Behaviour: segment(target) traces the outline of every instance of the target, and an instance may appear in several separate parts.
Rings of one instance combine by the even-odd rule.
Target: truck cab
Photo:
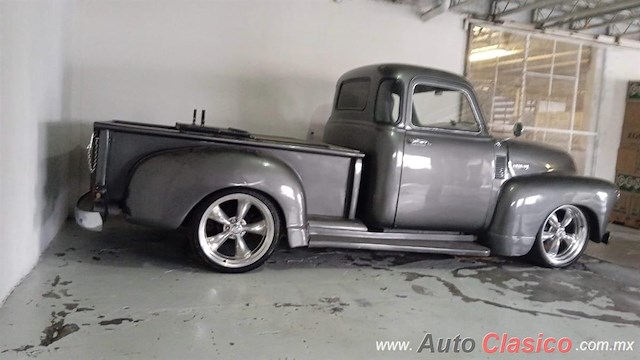
[[[373,227],[441,230],[455,229],[466,232],[479,232],[487,226],[491,218],[491,211],[502,182],[506,179],[506,149],[489,135],[471,85],[459,76],[441,71],[403,65],[385,65],[360,68],[347,73],[339,80],[332,114],[326,126],[323,140],[328,143],[354,148],[365,153],[361,195],[358,208],[358,216]]]

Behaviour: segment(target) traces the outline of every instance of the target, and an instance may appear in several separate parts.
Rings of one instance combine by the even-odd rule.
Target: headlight
[[[96,133],[92,133],[89,143],[87,146],[87,156],[88,166],[91,173],[93,173],[96,169],[97,164],[98,152],[99,136],[96,135]]]

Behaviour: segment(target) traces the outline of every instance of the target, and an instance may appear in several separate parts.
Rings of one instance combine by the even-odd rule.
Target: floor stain
[[[369,253],[355,254],[344,254],[343,258],[350,263],[350,265],[361,267],[369,267],[373,269],[391,271],[391,267],[399,266],[429,260],[439,259],[439,255],[431,255],[431,256],[423,254],[407,253],[398,253],[390,254],[374,252]],[[451,258],[446,256],[442,256],[442,258]]]
[[[51,285],[52,287],[56,287],[60,281],[60,275],[56,275],[56,276],[53,281]]]
[[[12,351],[17,352],[15,353],[25,352],[30,349],[34,348],[34,346],[32,345],[24,345],[17,348],[11,349],[6,349],[2,351],[0,351],[0,354],[2,354]],[[31,357],[32,355],[30,351],[28,354],[27,352],[27,356]]]
[[[274,303],[274,307],[279,308],[287,308],[289,307],[298,310],[298,308],[308,307],[312,308],[325,310],[332,314],[341,313],[345,308],[351,304],[341,301],[340,297],[325,297],[319,299],[319,304],[305,304],[283,303]]]
[[[429,261],[438,260],[444,260],[452,258],[452,256],[445,255],[431,254],[409,253],[400,253],[386,254],[375,252],[371,254],[371,260],[381,261],[385,261],[389,263],[389,265],[395,266],[399,266],[429,260]]]
[[[51,324],[43,329],[42,333],[44,334],[41,339],[40,346],[48,346],[57,341],[79,330],[79,326],[73,323],[65,324],[64,318],[58,320],[57,314],[54,312],[52,312]]]
[[[486,304],[492,306],[505,309],[512,310],[518,312],[530,314],[536,316],[541,315],[545,315],[554,317],[567,318],[575,319],[575,317],[566,316],[561,314],[554,313],[541,311],[518,308],[510,306],[493,301],[472,297],[465,294],[453,283],[442,278],[438,276],[432,275],[425,275],[425,277],[431,278],[435,279],[447,288],[451,295],[460,299],[466,303],[471,303],[478,302]]]
[[[34,347],[33,345],[25,345],[18,348],[12,349],[12,351],[18,352],[22,352],[30,349]]]
[[[631,288],[622,283],[604,277],[589,269],[588,265],[581,261],[569,268],[558,270],[528,267],[524,265],[512,264],[505,266],[498,264],[488,264],[459,268],[452,271],[453,276],[460,279],[471,278],[479,280],[483,284],[491,285],[503,290],[513,291],[523,295],[525,301],[541,303],[564,302],[579,302],[600,311],[611,311],[634,314],[640,319],[640,300]],[[558,309],[558,312],[567,315],[599,320],[614,323],[640,325],[640,320],[631,320],[622,316],[607,314],[589,314],[571,309]]]
[[[414,272],[402,272],[401,274],[405,276],[405,281],[409,281],[407,282],[413,281],[420,278],[426,277],[429,275],[426,275]]]
[[[372,303],[366,299],[355,299],[356,304],[361,307],[371,307],[372,305]]]
[[[66,303],[62,305],[66,308],[65,309],[70,311],[75,309],[77,308],[79,304],[75,303]]]
[[[57,294],[52,290],[46,293],[42,294],[42,297],[46,298],[50,298],[59,299],[61,298],[61,296]]]
[[[137,319],[139,320],[134,320],[131,318],[116,318],[114,319],[108,320],[104,320],[99,322],[99,325],[103,326],[112,325],[120,325],[124,322],[138,323],[139,322],[143,320]]]
[[[338,303],[342,305],[347,305],[349,304],[341,303],[340,297],[325,297],[318,300],[321,302],[326,302],[324,303],[334,304]]]
[[[322,303],[329,304],[328,309],[331,314],[334,314],[339,313],[343,311],[345,307],[351,305],[348,303],[342,302],[340,298],[338,297],[325,297],[318,300]]]
[[[411,287],[414,292],[421,295],[431,296],[434,294],[423,286],[413,284]]]
[[[296,304],[290,303],[274,303],[274,307],[278,308],[285,307],[299,307],[310,306],[308,305]]]
[[[194,320],[197,315],[195,313],[191,318],[183,320],[183,322],[188,322]]]
[[[592,319],[613,323],[617,325],[624,324],[629,325],[640,326],[640,321],[634,320],[629,320],[621,317],[605,314],[598,315],[594,315],[588,314],[584,312],[565,309],[559,309],[558,311],[562,313],[583,318]]]

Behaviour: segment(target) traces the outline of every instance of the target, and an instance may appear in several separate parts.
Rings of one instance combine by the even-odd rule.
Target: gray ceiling
[[[414,6],[419,15],[426,21],[442,13],[449,11],[470,15],[475,18],[498,23],[504,23],[509,22],[527,25],[543,31],[550,30],[563,30],[596,38],[600,35],[609,35],[615,37],[615,40],[640,40],[640,0],[386,0],[396,3],[406,4]]]

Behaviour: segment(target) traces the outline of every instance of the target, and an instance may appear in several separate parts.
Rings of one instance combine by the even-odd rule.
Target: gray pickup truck
[[[338,80],[332,113],[324,131],[323,143],[311,143],[292,139],[255,135],[242,130],[186,124],[167,126],[120,121],[96,122],[89,148],[91,190],[78,201],[75,220],[86,229],[100,230],[109,212],[122,212],[130,222],[170,229],[187,228],[196,254],[213,269],[224,272],[244,272],[260,266],[272,254],[281,235],[286,235],[290,247],[324,247],[482,256],[494,255],[515,256],[527,255],[542,266],[565,267],[578,260],[589,240],[608,243],[607,219],[618,196],[618,189],[607,181],[577,176],[573,159],[563,151],[521,141],[492,139],[470,83],[458,75],[410,65],[383,64],[363,67],[347,72]]]

